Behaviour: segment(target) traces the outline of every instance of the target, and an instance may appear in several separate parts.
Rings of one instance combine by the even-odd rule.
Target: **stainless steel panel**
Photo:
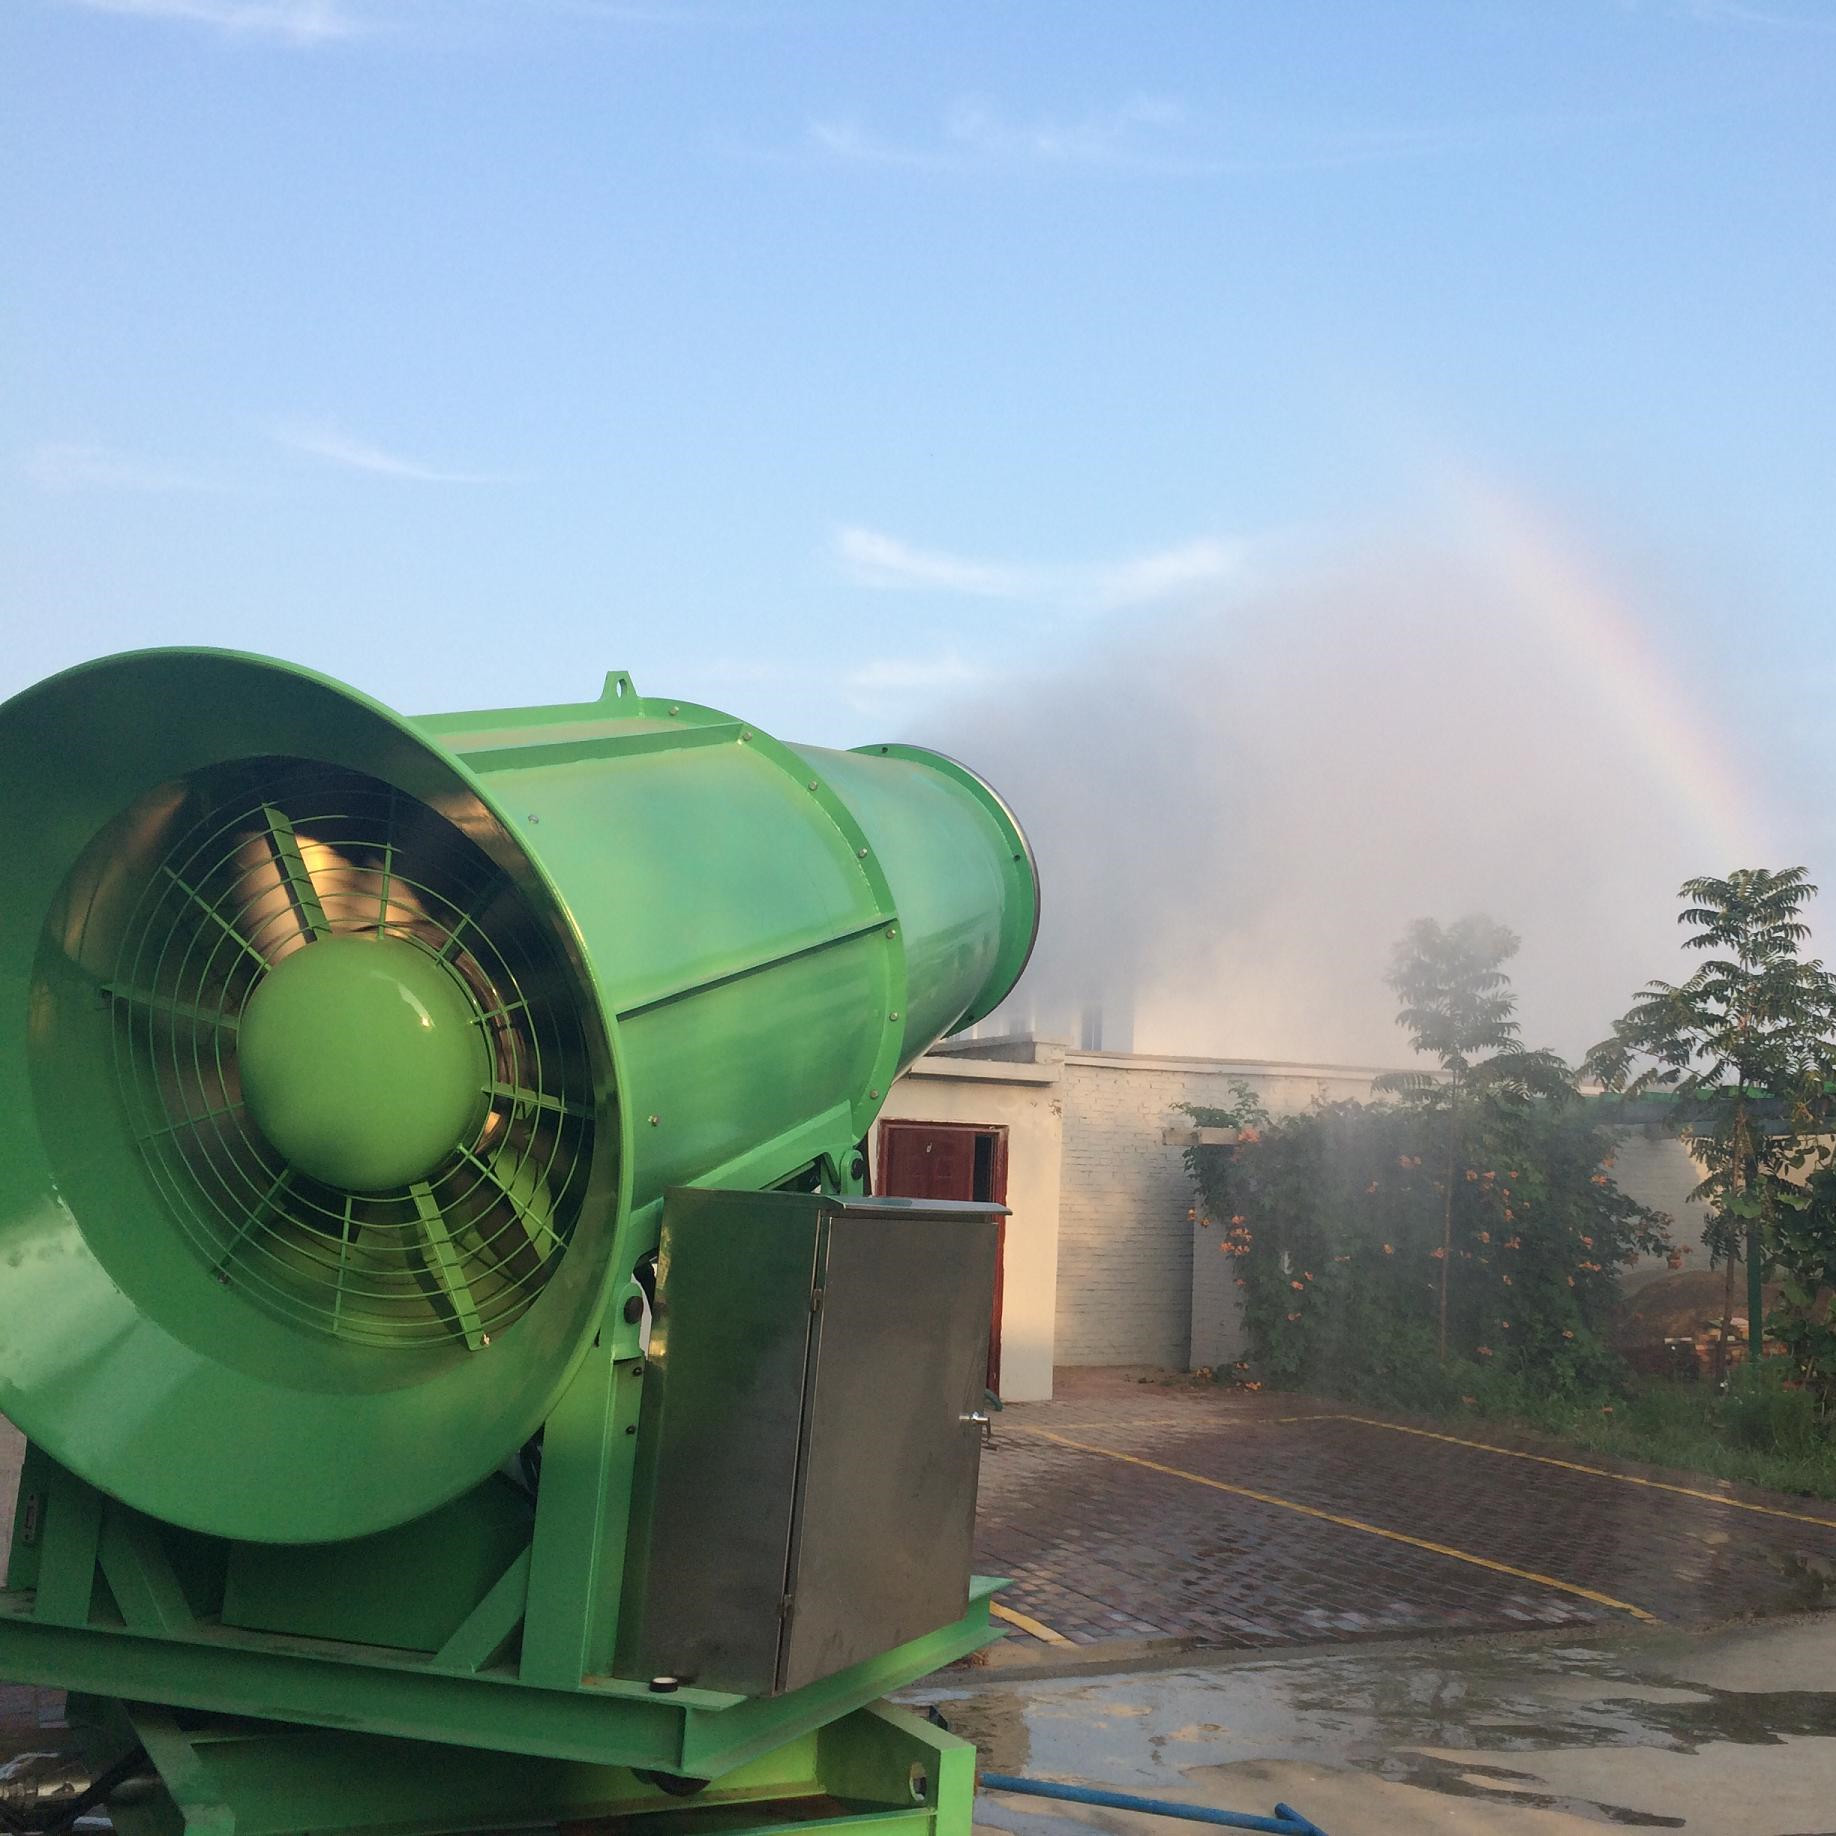
[[[640,1426],[634,1519],[620,1619],[619,1671],[644,1678],[665,1674],[747,1694],[770,1694],[779,1669],[782,1617],[804,1409],[812,1289],[822,1221],[816,1202],[805,1196],[682,1191],[670,1195],[659,1253],[657,1295]]]
[[[793,1689],[959,1618],[966,1611],[981,1435],[969,1416],[982,1405],[997,1237],[992,1216],[839,1213],[829,1219],[821,1306],[813,1345],[804,1462],[791,1562],[790,1606],[780,1688]]]
[[[902,1200],[841,1200],[815,1195],[675,1191],[666,1206],[619,1646],[621,1674],[673,1677],[754,1696],[798,1687],[958,1618],[965,1609],[980,1444],[971,1415],[981,1401],[999,1207]]]

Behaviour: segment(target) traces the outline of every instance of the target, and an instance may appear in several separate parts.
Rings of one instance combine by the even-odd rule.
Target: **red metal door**
[[[1006,1203],[1007,1164],[1006,1130],[970,1124],[884,1121],[880,1125],[877,1191],[884,1196]],[[999,1394],[1001,1327],[1004,1291],[1005,1218],[998,1220],[994,1294],[987,1371],[987,1387]]]
[[[881,1124],[879,1192],[888,1196],[966,1201],[975,1201],[975,1130],[960,1126],[888,1121]]]

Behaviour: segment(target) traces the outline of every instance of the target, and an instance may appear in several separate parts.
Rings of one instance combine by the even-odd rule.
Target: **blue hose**
[[[1092,1788],[1025,1778],[1020,1776],[983,1772],[979,1781],[985,1789],[1035,1796],[1212,1824],[1234,1829],[1262,1832],[1267,1836],[1325,1836],[1325,1832],[1285,1804],[1276,1804],[1273,1818]]]

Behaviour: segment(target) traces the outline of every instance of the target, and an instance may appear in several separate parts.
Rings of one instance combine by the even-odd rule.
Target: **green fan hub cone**
[[[477,1009],[457,977],[425,950],[400,938],[340,934],[295,950],[261,981],[250,997],[239,1027],[237,1054],[247,1111],[269,1143],[296,1169],[325,1184],[356,1192],[381,1192],[423,1181],[467,1141],[482,1112],[490,1067]]]

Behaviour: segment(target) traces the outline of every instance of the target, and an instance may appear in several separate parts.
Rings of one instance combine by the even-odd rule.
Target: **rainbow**
[[[1770,864],[1774,835],[1733,756],[1717,737],[1713,720],[1661,653],[1625,600],[1575,542],[1519,493],[1509,492],[1467,468],[1443,471],[1444,493],[1461,532],[1470,542],[1481,565],[1526,618],[1545,633],[1583,687],[1631,740],[1664,804],[1696,827],[1712,853],[1699,870],[1720,875],[1738,867]]]

